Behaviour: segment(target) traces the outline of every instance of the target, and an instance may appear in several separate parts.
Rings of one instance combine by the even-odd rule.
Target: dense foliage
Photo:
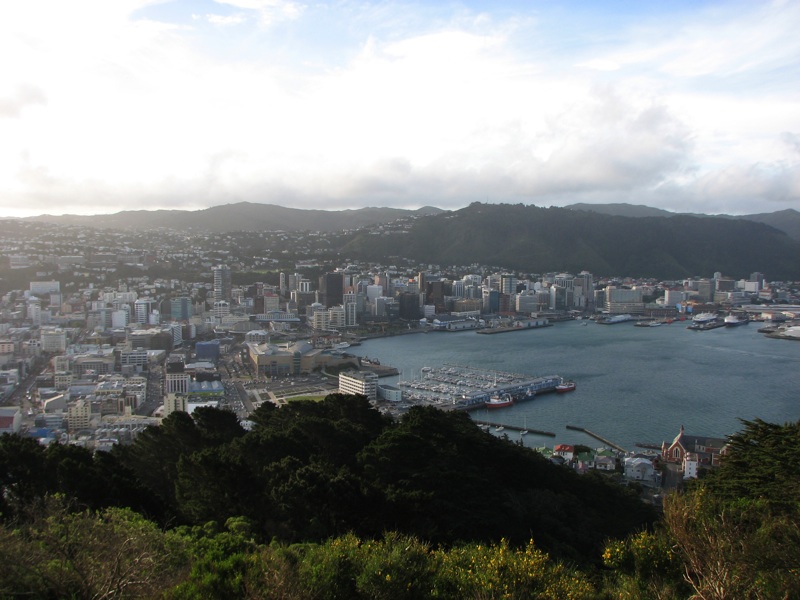
[[[301,402],[281,408],[263,407],[254,414],[254,427],[248,432],[227,412],[210,409],[170,415],[160,428],[149,428],[133,445],[105,454],[57,444],[46,447],[20,436],[0,436],[0,597],[151,598],[581,598],[677,599],[682,598],[800,598],[800,510],[796,456],[800,455],[799,424],[774,425],[755,420],[733,437],[723,466],[685,493],[668,496],[660,522],[641,502],[599,477],[579,475],[549,463],[530,450],[482,433],[465,414],[415,408],[395,422],[374,410],[364,398],[334,394],[319,403]]]

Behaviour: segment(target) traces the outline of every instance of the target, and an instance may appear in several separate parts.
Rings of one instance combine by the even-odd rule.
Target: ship
[[[576,390],[576,383],[572,381],[561,380],[563,381],[555,387],[555,391],[558,393],[564,393]]]
[[[514,399],[508,394],[503,394],[502,396],[498,394],[493,394],[487,402],[486,400],[485,407],[488,409],[494,409],[508,407],[514,405]]]
[[[724,319],[724,323],[727,327],[731,327],[743,325],[749,323],[749,319],[745,316],[745,317],[733,314],[728,314]]]
[[[700,325],[713,322],[718,318],[716,313],[705,312],[695,315],[692,319],[693,324],[698,324]]]
[[[633,316],[629,314],[619,314],[621,315],[616,315],[597,321],[598,324],[607,324],[607,325],[620,323],[634,320]]]

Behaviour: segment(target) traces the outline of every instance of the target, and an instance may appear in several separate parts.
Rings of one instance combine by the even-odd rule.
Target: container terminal
[[[409,381],[402,380],[397,383],[403,391],[403,401],[412,404],[435,404],[443,408],[454,410],[475,410],[483,408],[491,398],[508,395],[516,402],[532,399],[538,394],[554,391],[563,380],[561,376],[553,375],[534,377],[522,374],[445,363],[440,367],[423,367],[420,372],[420,378]]]

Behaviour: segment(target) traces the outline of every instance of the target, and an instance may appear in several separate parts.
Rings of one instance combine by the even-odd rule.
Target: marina
[[[550,375],[538,377],[516,373],[446,363],[439,367],[423,367],[420,371],[420,378],[409,381],[401,380],[397,384],[403,391],[403,401],[409,403],[428,403],[433,401],[453,409],[474,410],[486,407],[490,408],[511,406],[515,403],[531,400],[538,394],[554,391],[563,383],[563,378],[557,375]]]

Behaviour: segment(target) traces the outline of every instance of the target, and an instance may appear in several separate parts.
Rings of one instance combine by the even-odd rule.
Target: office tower
[[[213,298],[215,302],[224,301],[231,302],[231,269],[226,265],[220,265],[212,268],[213,278]]]

